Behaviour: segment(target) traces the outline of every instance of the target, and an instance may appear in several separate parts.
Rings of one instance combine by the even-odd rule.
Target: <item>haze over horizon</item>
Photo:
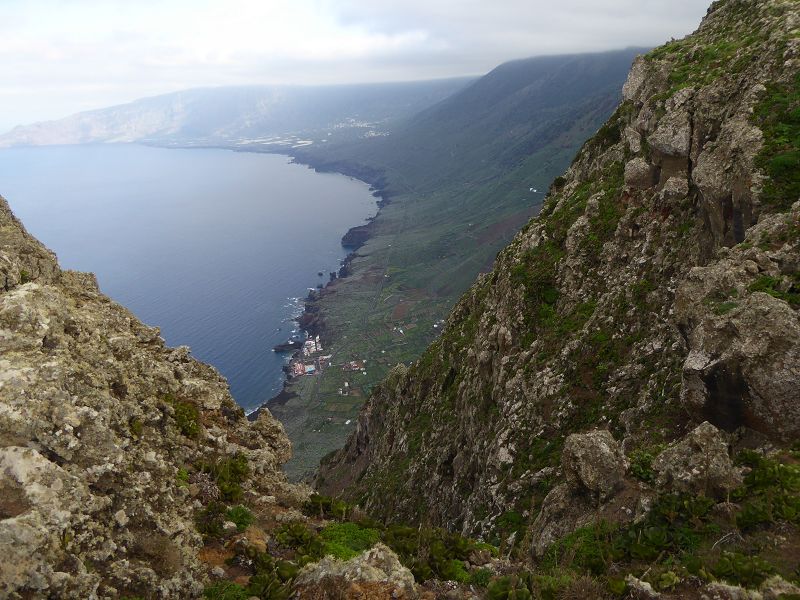
[[[189,88],[229,85],[286,84],[335,84],[388,81],[407,81],[483,74],[504,61],[537,55],[606,50],[631,46],[653,46],[690,32],[707,9],[706,0],[678,0],[669,4],[652,0],[565,0],[557,4],[540,1],[506,0],[496,3],[410,0],[398,6],[387,0],[269,0],[193,1],[183,0],[145,1],[134,4],[116,0],[11,0],[0,4],[0,53],[14,59],[0,61],[0,132],[31,122],[60,118],[74,113]]]

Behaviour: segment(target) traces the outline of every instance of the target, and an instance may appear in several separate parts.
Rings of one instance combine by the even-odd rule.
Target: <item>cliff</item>
[[[186,347],[166,348],[157,329],[141,324],[132,314],[100,293],[93,275],[60,270],[54,255],[26,232],[0,197],[0,553],[0,598],[198,597],[212,568],[199,554],[205,543],[195,523],[197,511],[208,501],[205,494],[220,496],[221,479],[211,465],[245,464],[237,485],[236,502],[248,505],[255,512],[278,512],[305,500],[304,490],[287,485],[280,466],[290,457],[290,445],[280,424],[266,411],[251,425],[229,394],[226,382],[214,369],[191,358]]]
[[[512,545],[539,561],[546,550],[581,526],[603,522],[627,524],[641,520],[662,492],[729,495],[749,468],[732,469],[729,454],[757,448],[763,457],[790,448],[800,435],[800,120],[800,16],[797,2],[782,0],[724,0],[714,3],[696,33],[637,58],[624,87],[622,105],[594,137],[585,144],[566,173],[554,181],[541,211],[498,256],[492,272],[481,276],[455,307],[441,336],[410,369],[399,365],[370,397],[345,448],[324,460],[317,479],[319,489],[353,500],[379,516],[445,527]]]

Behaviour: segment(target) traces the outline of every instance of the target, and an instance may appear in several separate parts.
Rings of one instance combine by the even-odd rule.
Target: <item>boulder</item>
[[[628,591],[629,597],[638,600],[648,600],[660,598],[661,594],[654,590],[651,584],[647,582],[637,578],[631,574],[628,574],[625,580],[628,587]]]
[[[576,529],[590,522],[594,515],[593,505],[588,497],[584,494],[575,494],[569,484],[561,484],[552,489],[543,500],[541,511],[532,525],[530,531],[532,555],[536,557],[542,556],[551,545]]]
[[[787,581],[778,575],[774,575],[764,581],[760,587],[761,592],[764,600],[779,600],[782,598],[800,597],[800,587],[792,583]]]
[[[682,90],[672,99],[677,103],[673,110],[668,110],[666,115],[661,119],[657,128],[649,137],[648,141],[651,147],[665,155],[675,157],[688,157],[691,143],[691,134],[690,113],[684,102],[680,102],[689,98],[675,99],[680,95],[691,90]]]
[[[664,201],[671,202],[687,197],[689,193],[689,187],[687,179],[684,177],[670,177],[664,184],[660,192],[660,196]]]
[[[657,171],[656,167],[641,157],[636,157],[625,164],[624,173],[624,178],[626,186],[638,189],[647,189],[653,187],[657,180]]]
[[[567,482],[572,488],[585,490],[597,500],[601,501],[606,499],[618,489],[627,469],[627,461],[620,447],[608,430],[597,430],[583,434],[572,434],[567,437],[562,454],[562,466]]]
[[[659,489],[668,489],[672,491],[700,494],[721,498],[725,496],[728,492],[742,484],[742,476],[732,463],[728,451],[728,445],[724,435],[710,423],[704,422],[679,441],[670,446],[658,455],[653,463],[653,469],[657,473],[656,484]]]
[[[317,562],[305,566],[298,575],[294,584],[294,589],[299,597],[329,598],[323,590],[329,589],[338,593],[346,592],[345,595],[334,597],[363,597],[359,594],[367,593],[369,598],[417,598],[413,574],[401,564],[396,554],[386,546],[379,543],[369,550],[347,561],[328,556]]]

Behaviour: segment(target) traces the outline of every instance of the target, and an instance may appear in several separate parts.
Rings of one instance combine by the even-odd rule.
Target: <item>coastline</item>
[[[313,158],[303,152],[269,151],[254,149],[237,149],[233,151],[255,152],[288,155],[292,163],[306,166],[319,173],[335,173],[356,179],[368,185],[373,197],[377,198],[377,213],[367,219],[368,223],[351,227],[341,238],[341,246],[349,252],[341,262],[335,277],[331,274],[330,280],[321,288],[310,290],[304,301],[303,311],[295,320],[300,330],[309,338],[319,336],[325,347],[331,346],[331,339],[319,309],[319,299],[334,292],[339,282],[352,274],[352,261],[359,256],[357,252],[374,234],[374,223],[383,208],[390,203],[392,194],[387,190],[387,181],[383,171],[346,161],[325,161]],[[293,378],[284,366],[284,379],[281,391],[258,407],[246,415],[251,422],[257,419],[262,409],[285,404],[298,395],[288,388]],[[293,351],[290,361],[302,358],[302,348]]]

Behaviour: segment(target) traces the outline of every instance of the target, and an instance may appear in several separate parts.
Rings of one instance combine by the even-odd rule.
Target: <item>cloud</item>
[[[635,45],[651,46],[692,31],[707,8],[703,0],[547,0],[225,0],[3,0],[0,9],[0,126],[62,116],[68,113],[189,87],[216,85],[271,83],[301,84],[404,80],[484,73],[505,60],[533,55],[601,50]]]

